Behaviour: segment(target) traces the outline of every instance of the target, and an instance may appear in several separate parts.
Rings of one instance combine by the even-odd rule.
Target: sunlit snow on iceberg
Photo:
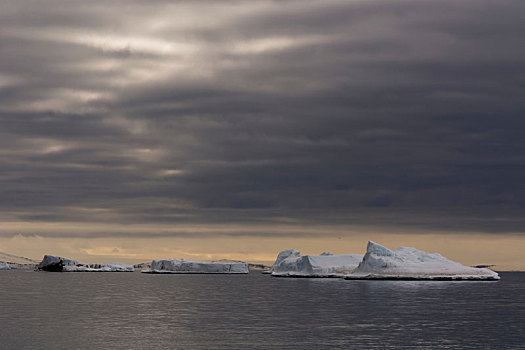
[[[344,277],[348,279],[402,279],[425,280],[496,280],[500,279],[499,275],[494,271],[484,268],[478,268],[468,267],[456,262],[450,260],[437,253],[429,253],[410,247],[401,247],[394,251],[369,240],[367,247],[367,251],[359,265],[353,272]]]

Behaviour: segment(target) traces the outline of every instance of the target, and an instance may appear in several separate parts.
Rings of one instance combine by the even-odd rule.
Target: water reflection
[[[522,345],[521,327],[525,324],[525,273],[504,273],[500,282],[412,281],[347,281],[340,279],[293,279],[275,278],[257,273],[231,276],[217,275],[184,275],[27,273],[20,271],[10,271],[0,274],[0,348],[113,348],[132,349],[155,348],[186,349],[214,349],[255,348],[265,349],[402,348],[517,348]]]

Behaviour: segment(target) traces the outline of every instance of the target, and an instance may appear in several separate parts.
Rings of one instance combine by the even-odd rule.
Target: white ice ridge
[[[0,270],[9,270],[12,268],[9,265],[9,264],[1,262],[0,263]]]
[[[367,247],[367,251],[359,265],[352,273],[344,277],[348,279],[408,279],[447,280],[496,280],[500,279],[499,275],[494,271],[484,268],[472,268],[450,260],[437,253],[429,253],[410,247],[401,247],[394,251],[369,240]]]
[[[153,260],[151,264],[151,268],[149,269],[142,270],[143,273],[154,273],[177,274],[191,273],[208,274],[244,274],[249,273],[248,264],[239,262],[220,262],[177,259],[165,259],[163,260]]]
[[[87,263],[51,255],[45,255],[42,261],[37,266],[38,270],[58,272],[133,272],[134,270],[133,266],[131,265],[118,262],[104,263]]]
[[[358,254],[353,254],[335,255],[325,252],[320,255],[302,255],[297,249],[287,249],[279,253],[275,262],[270,269],[271,276],[290,277],[339,277],[351,273],[357,266],[364,255]]]

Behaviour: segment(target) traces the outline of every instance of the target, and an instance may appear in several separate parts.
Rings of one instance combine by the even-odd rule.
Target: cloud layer
[[[108,230],[93,229],[93,235],[122,235],[109,225],[237,225],[241,227],[264,225],[265,229],[236,230],[247,235],[272,234],[272,225],[352,225],[381,227],[385,230],[525,233],[525,45],[525,3],[521,1],[379,1],[178,1],[112,1],[42,2],[5,0],[0,6],[0,216],[1,222],[26,222],[108,224]],[[3,229],[1,235],[16,234]],[[158,234],[139,230],[141,235]]]

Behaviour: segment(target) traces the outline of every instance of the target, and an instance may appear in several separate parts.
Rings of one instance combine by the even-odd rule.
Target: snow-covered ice
[[[436,280],[496,280],[500,279],[499,275],[494,271],[484,268],[478,268],[468,267],[456,262],[450,260],[437,253],[429,253],[410,247],[401,247],[394,251],[369,240],[367,247],[367,251],[359,265],[353,272],[344,277],[348,279],[413,279]]]
[[[0,270],[9,270],[12,268],[9,265],[9,264],[1,262],[0,263]]]
[[[146,269],[141,272],[146,273],[157,273],[178,274],[191,273],[214,274],[244,274],[249,273],[248,264],[239,262],[215,262],[195,260],[175,259],[164,259],[162,260],[153,260],[150,269]]]
[[[131,265],[118,262],[104,263],[87,263],[51,255],[45,255],[42,261],[37,266],[38,270],[60,272],[133,272],[134,270],[133,266]]]
[[[302,255],[297,249],[287,249],[279,253],[275,262],[271,267],[270,272],[272,276],[287,277],[339,277],[348,274],[354,270],[362,259],[363,255],[357,254],[334,255],[330,253],[325,252],[320,255]]]

